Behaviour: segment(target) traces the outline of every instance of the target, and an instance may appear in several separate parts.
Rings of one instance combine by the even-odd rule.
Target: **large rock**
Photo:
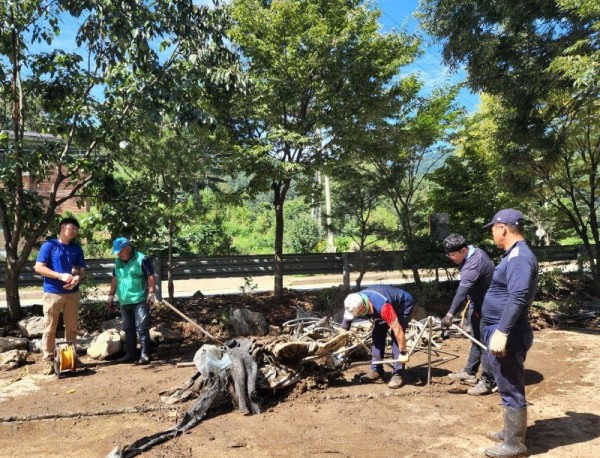
[[[230,322],[233,336],[263,336],[268,334],[269,328],[267,321],[264,315],[258,312],[254,312],[246,309],[235,309],[230,314]]]
[[[120,333],[115,329],[110,329],[96,336],[88,348],[87,351],[88,356],[95,359],[104,360],[121,352],[122,348],[122,343]]]
[[[39,337],[41,337],[43,333],[43,317],[39,316],[30,316],[19,321],[18,324],[19,328],[25,337],[29,339]]]
[[[18,338],[9,336],[7,337],[0,337],[0,353],[8,352],[9,351],[18,349],[22,349],[26,350],[28,347],[28,340],[24,338]]]
[[[86,332],[84,335],[78,337],[76,341],[76,350],[78,355],[84,355],[86,354],[89,347],[91,345],[95,338],[96,337]]]
[[[8,370],[13,369],[20,366],[24,364],[27,358],[28,354],[27,350],[18,350],[14,349],[0,354],[0,370]]]

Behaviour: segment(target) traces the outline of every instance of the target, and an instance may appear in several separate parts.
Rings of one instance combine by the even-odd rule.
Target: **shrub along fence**
[[[252,277],[267,275],[273,275],[274,265],[273,255],[249,255],[245,256],[227,256],[223,257],[211,256],[178,257],[174,259],[173,279],[178,280],[207,278]],[[350,272],[360,272],[360,256],[356,251],[346,253],[337,253],[284,255],[284,275],[341,274],[344,285],[349,286]],[[364,261],[367,272],[411,269],[406,251],[364,252]],[[581,246],[545,246],[547,247],[531,247],[538,258],[539,262],[560,264],[577,262],[580,270],[584,270]],[[99,284],[110,283],[114,259],[87,259],[86,275]],[[24,286],[41,285],[43,279],[34,272],[34,263],[30,262],[23,268],[19,277],[19,285]],[[448,267],[452,265],[442,254],[431,259],[423,268],[435,269]],[[162,281],[167,280],[167,259],[154,259],[155,272]],[[6,265],[0,263],[0,288],[4,287]]]

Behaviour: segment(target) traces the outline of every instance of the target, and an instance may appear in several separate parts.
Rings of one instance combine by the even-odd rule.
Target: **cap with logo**
[[[503,209],[497,212],[489,223],[483,226],[484,229],[490,227],[495,224],[507,224],[516,226],[520,227],[524,227],[525,221],[523,214],[519,211],[511,208],[507,209]]]

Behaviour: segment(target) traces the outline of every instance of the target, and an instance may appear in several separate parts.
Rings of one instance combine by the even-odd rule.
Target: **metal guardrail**
[[[272,255],[247,255],[249,256],[201,257],[178,257],[174,259],[174,269],[173,276],[174,280],[196,279],[201,278],[250,277],[265,275],[272,275],[274,271],[274,260]],[[334,254],[316,254],[284,255],[284,275],[321,274],[342,274],[346,271],[359,271],[360,262],[358,253],[338,253]],[[403,268],[402,263],[405,256],[403,252],[375,252],[365,253],[364,260],[368,270],[390,270]],[[111,282],[114,259],[108,259],[87,259],[86,276],[100,284]],[[40,285],[42,281],[41,277],[34,272],[34,262],[29,262],[22,269],[19,278],[19,285],[24,286]],[[160,272],[161,280],[167,280],[167,259],[154,260],[155,271]],[[6,264],[0,264],[0,287],[4,287]]]
[[[272,275],[274,270],[273,255],[248,255],[246,256],[227,256],[223,257],[209,256],[179,257],[175,258],[174,279],[179,280],[205,278],[252,277],[264,275]],[[346,275],[350,272],[360,271],[360,258],[357,252],[341,253],[284,255],[284,275],[333,274]],[[408,269],[412,267],[409,263],[406,251],[382,251],[380,252],[364,252],[364,260],[367,271],[388,271]],[[546,247],[531,247],[540,262],[571,262],[580,260],[582,251],[580,246],[548,246]],[[115,259],[87,259],[86,275],[99,284],[110,283]],[[43,279],[34,272],[34,262],[28,262],[22,270],[19,277],[19,285],[24,286],[41,285]],[[155,259],[155,270],[160,274],[161,280],[167,280],[167,259],[161,259],[160,263]],[[451,262],[440,258],[438,264],[423,267],[436,268],[451,267]],[[5,263],[0,263],[0,288],[4,287],[6,267]]]

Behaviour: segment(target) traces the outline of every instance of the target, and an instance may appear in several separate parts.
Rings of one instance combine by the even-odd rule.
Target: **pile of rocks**
[[[9,370],[14,369],[25,364],[29,356],[41,352],[41,339],[43,331],[43,316],[29,316],[18,323],[20,333],[23,337],[10,336],[0,337],[0,370]],[[124,336],[120,317],[103,323],[100,327],[101,331],[93,334],[86,332],[78,336],[75,346],[78,356],[86,355],[91,358],[99,360],[111,359],[121,354],[124,348]],[[181,340],[182,336],[177,332],[161,326],[151,328],[150,333],[151,340],[157,344],[172,341]],[[57,338],[57,344],[64,342],[63,338]]]

